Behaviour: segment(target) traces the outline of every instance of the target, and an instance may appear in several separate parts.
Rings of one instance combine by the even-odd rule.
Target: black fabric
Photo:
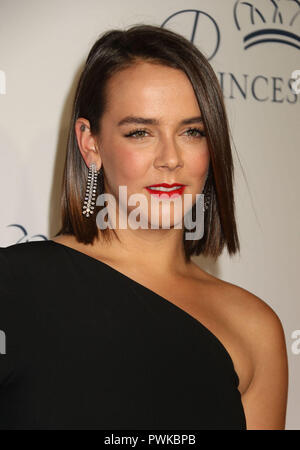
[[[128,277],[105,263],[67,246],[49,240],[23,243],[0,248],[0,329],[6,334],[6,353],[0,355],[0,428],[67,429],[177,429],[246,429],[245,417],[238,386],[239,380],[230,355],[218,338],[196,319],[163,297]]]

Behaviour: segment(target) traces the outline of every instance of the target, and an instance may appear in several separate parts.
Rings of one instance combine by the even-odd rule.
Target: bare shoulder
[[[276,423],[280,428],[284,422],[284,414],[288,381],[288,362],[285,336],[282,323],[278,315],[270,305],[264,300],[248,290],[242,287],[220,279],[199,269],[199,278],[205,281],[209,293],[210,311],[217,320],[219,325],[216,331],[221,330],[220,336],[232,357],[241,382],[240,389],[244,399],[244,405],[248,410],[249,424],[253,423],[253,427],[266,425],[258,425],[254,412],[256,407],[255,396],[260,395],[264,397],[270,390],[271,384],[275,392],[278,391],[276,403],[274,391],[272,402],[278,406],[279,417],[268,423]],[[269,414],[269,410],[264,413]]]
[[[284,344],[284,332],[281,320],[278,315],[270,305],[264,300],[248,290],[242,287],[219,279],[215,284],[219,284],[217,289],[222,293],[222,298],[228,312],[234,320],[237,327],[240,327],[241,332],[246,339],[249,346],[253,352],[253,356],[258,355],[266,350],[270,351],[274,344]]]
[[[262,344],[261,338],[266,337],[271,334],[274,339],[276,335],[279,339],[283,334],[283,329],[281,321],[279,317],[272,307],[265,301],[250,291],[242,287],[218,278],[199,268],[201,272],[199,274],[202,280],[206,281],[212,293],[212,297],[221,311],[228,316],[228,319],[234,321],[236,326],[241,329],[244,336],[246,332],[249,338],[249,343],[254,345],[257,343]]]
[[[219,311],[222,311],[222,316],[235,331],[253,369],[250,378],[248,370],[248,381],[241,388],[243,406],[246,415],[247,429],[284,429],[286,413],[288,389],[288,358],[284,330],[280,318],[271,306],[265,301],[246,289],[228,282],[215,279],[215,293],[220,293],[222,300],[218,300]],[[240,355],[237,363],[242,362],[239,366],[242,381],[247,378],[243,376],[245,366],[247,369],[247,362]]]

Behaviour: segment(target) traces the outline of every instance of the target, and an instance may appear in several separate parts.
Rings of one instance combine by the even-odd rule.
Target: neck
[[[152,275],[159,274],[184,274],[191,263],[185,261],[185,255],[183,241],[183,229],[165,229],[148,230],[140,229],[136,230],[130,229],[117,229],[115,230],[119,240],[114,236],[110,242],[106,243],[101,236],[101,230],[98,231],[98,239],[93,245],[93,251],[101,253],[105,253],[105,257],[118,262],[127,266],[137,267],[141,270],[150,271]]]

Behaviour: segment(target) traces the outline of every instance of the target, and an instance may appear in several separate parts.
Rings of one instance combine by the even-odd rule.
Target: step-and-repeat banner
[[[267,302],[280,317],[285,331],[290,369],[287,429],[300,429],[300,298],[299,294],[300,216],[299,208],[300,128],[300,0],[260,0],[247,2],[231,0],[154,0],[148,1],[124,0],[0,0],[0,191],[1,199],[0,246],[52,237],[58,231],[60,224],[59,208],[62,173],[66,149],[67,129],[75,86],[89,50],[100,34],[112,28],[121,28],[140,23],[152,24],[171,29],[187,37],[207,56],[217,75],[223,90],[232,132],[238,229],[241,245],[241,254],[230,258],[226,252],[214,263],[208,259],[194,258],[197,263],[214,275],[245,288]]]

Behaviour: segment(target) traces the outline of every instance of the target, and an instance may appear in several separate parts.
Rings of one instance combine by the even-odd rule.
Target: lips
[[[181,195],[182,195],[183,191],[184,191],[185,185],[177,183],[170,184],[164,183],[160,183],[162,184],[157,184],[145,187],[150,194],[158,196],[163,195],[163,194],[168,196],[169,197],[170,197],[176,194],[176,196]]]

